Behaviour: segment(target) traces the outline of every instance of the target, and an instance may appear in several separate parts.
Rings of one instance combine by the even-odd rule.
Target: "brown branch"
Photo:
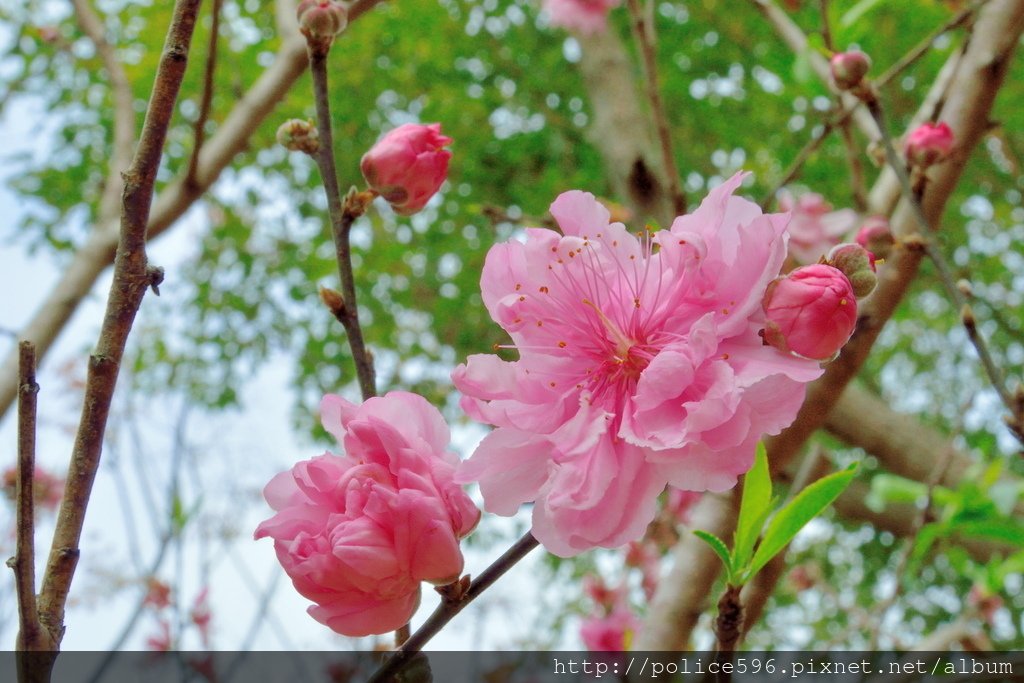
[[[656,126],[660,147],[664,172],[675,215],[680,216],[687,212],[687,200],[680,186],[679,173],[675,159],[669,124],[661,95],[657,69],[653,20],[640,5],[640,0],[627,0],[627,6],[632,19],[633,31],[640,52],[645,84],[645,90]]]
[[[592,109],[593,115],[588,135],[602,155],[612,191],[623,200],[640,220],[650,217],[662,225],[668,226],[676,216],[671,199],[665,189],[669,180],[661,177],[660,166],[655,160],[654,144],[649,136],[655,125],[640,105],[641,95],[638,91],[633,65],[621,40],[615,31],[605,31],[597,34],[577,36],[582,52],[579,67]]]
[[[988,379],[1009,412],[1007,424],[1014,435],[1024,444],[1024,407],[1016,400],[1007,387],[1001,370],[997,367],[985,340],[977,327],[973,312],[956,283],[952,270],[941,251],[929,238],[936,232],[935,224],[926,216],[917,195],[912,188],[910,179],[903,161],[895,151],[882,108],[881,102],[876,95],[871,94],[866,97],[866,105],[878,127],[889,165],[896,174],[901,186],[906,204],[910,206],[911,214],[927,236],[917,240],[920,247],[933,263],[940,283],[953,304],[961,311],[961,321],[978,355]]]
[[[89,498],[101,456],[103,437],[122,356],[134,319],[146,290],[159,284],[163,272],[148,266],[146,254],[146,232],[155,181],[165,139],[185,71],[192,36],[201,0],[177,0],[159,65],[139,144],[130,167],[124,176],[125,189],[122,201],[121,233],[115,260],[113,281],[96,351],[90,358],[83,409],[39,601],[40,622],[49,632],[55,649],[59,648],[64,629],[63,620],[67,598],[79,554],[79,543]]]
[[[307,65],[305,42],[298,33],[293,12],[291,22],[295,34],[284,40],[274,61],[239,101],[200,150],[194,186],[188,186],[183,175],[163,188],[152,209],[147,230],[150,240],[157,238],[169,229],[219,177],[235,156],[246,148],[250,138],[303,73]],[[77,251],[60,278],[19,336],[36,343],[37,355],[42,359],[104,270],[113,262],[118,240],[117,223],[98,225],[82,248]],[[17,353],[8,355],[0,369],[0,418],[11,407],[17,395]],[[383,0],[378,0],[358,0],[349,9],[349,26]]]
[[[446,596],[444,590],[450,587],[442,587],[437,590],[442,593],[442,602],[421,627],[368,679],[367,683],[383,683],[394,680],[394,676],[408,663],[417,652],[453,618],[538,545],[538,541],[528,532],[463,589],[460,581],[450,586],[455,587],[454,594]]]
[[[106,38],[103,22],[91,6],[88,0],[71,0],[79,26],[92,42],[108,74],[113,98],[113,152],[110,158],[109,168],[99,206],[98,223],[102,225],[117,219],[120,205],[119,200],[123,187],[121,175],[130,162],[136,139],[134,103],[131,86],[123,66],[113,47]]]
[[[41,631],[36,604],[35,586],[34,509],[34,478],[37,419],[37,396],[39,389],[35,374],[35,349],[31,342],[23,341],[18,344],[19,356],[18,453],[16,492],[16,555],[7,562],[14,571],[20,627],[17,639],[17,649],[35,651],[47,649],[46,634]]]
[[[210,34],[208,43],[206,67],[204,73],[204,80],[199,111],[194,127],[194,142],[185,179],[185,185],[195,190],[197,184],[196,177],[198,170],[199,155],[205,139],[205,127],[209,117],[212,103],[217,57],[217,48],[219,35],[220,13],[222,0],[213,0],[211,12],[211,23]]]
[[[364,400],[376,396],[375,373],[372,355],[366,347],[359,319],[355,280],[351,256],[350,232],[354,220],[364,212],[368,201],[353,189],[346,197],[343,206],[337,176],[333,144],[332,124],[330,115],[327,73],[327,58],[331,43],[324,45],[311,39],[308,45],[317,116],[317,128],[320,140],[320,146],[315,156],[321,175],[326,193],[341,287],[341,305],[333,307],[332,311],[345,328],[361,391]]]

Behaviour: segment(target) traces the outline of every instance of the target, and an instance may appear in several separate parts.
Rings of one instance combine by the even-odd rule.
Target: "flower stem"
[[[340,280],[343,305],[332,311],[345,328],[356,369],[358,382],[364,400],[376,396],[375,373],[372,356],[365,345],[359,319],[354,276],[351,258],[350,232],[353,223],[362,213],[366,206],[363,202],[354,200],[350,192],[343,206],[337,177],[329,103],[326,59],[331,45],[322,46],[310,42],[308,48],[317,116],[317,128],[320,140],[320,148],[315,157],[320,170],[326,193]]]
[[[481,573],[457,600],[444,600],[427,620],[374,674],[366,683],[382,683],[389,680],[411,660],[414,655],[456,615],[466,606],[475,599],[539,544],[533,535],[528,532]]]
[[[1010,413],[1007,424],[1018,439],[1024,442],[1024,407],[1007,389],[1003,375],[996,365],[985,340],[974,322],[973,314],[968,315],[970,307],[957,285],[950,266],[942,253],[929,238],[936,231],[923,212],[918,194],[914,192],[906,167],[894,148],[880,100],[870,88],[862,97],[878,128],[888,163],[897,175],[903,194],[909,205],[915,218],[926,234],[920,241],[919,246],[935,266],[940,283],[958,310],[962,311],[962,321],[969,338],[975,348],[991,384]]]

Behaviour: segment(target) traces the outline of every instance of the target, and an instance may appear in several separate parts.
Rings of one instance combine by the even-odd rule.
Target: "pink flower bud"
[[[612,611],[618,605],[625,604],[627,587],[621,584],[618,588],[611,588],[604,581],[602,577],[596,575],[588,574],[583,577],[583,584],[584,592],[598,605],[604,608],[608,611]]]
[[[859,244],[851,243],[845,243],[832,248],[826,257],[825,262],[841,271],[850,282],[856,297],[861,298],[868,296],[873,290],[877,282],[875,259],[874,255]]]
[[[360,167],[368,185],[388,201],[396,212],[403,215],[411,215],[421,210],[445,181],[451,152],[443,148],[453,140],[441,134],[441,124],[404,124],[387,133],[363,156]]]
[[[785,352],[792,352],[807,358],[822,361],[831,360],[852,335],[857,320],[857,303],[851,284],[845,275],[834,267],[822,263],[798,268],[787,275],[778,277],[768,286],[762,303],[766,318],[763,336],[765,343]]]
[[[879,259],[887,259],[895,243],[895,239],[892,234],[888,220],[883,216],[872,216],[867,218],[855,237],[855,241],[873,254]]]
[[[921,125],[909,134],[905,144],[905,153],[908,160],[911,164],[922,167],[926,167],[944,160],[952,151],[954,144],[954,135],[952,130],[946,123],[942,122],[937,124],[927,123]]]
[[[869,70],[871,65],[870,58],[862,52],[857,50],[837,53],[830,60],[831,73],[836,86],[841,90],[850,90],[859,85]]]
[[[335,395],[325,396],[320,406],[324,427],[344,445],[345,455],[326,454],[298,464],[273,478],[263,493],[277,514],[259,525],[255,538],[272,537],[278,558],[299,593],[317,604],[308,610],[314,618],[342,635],[357,636],[386,633],[407,624],[419,603],[422,580],[441,585],[458,579],[464,564],[458,541],[474,528],[481,513],[453,479],[458,457],[447,450],[449,430],[440,412],[419,395],[403,392],[393,392],[356,406]]]
[[[348,21],[348,12],[346,7],[336,0],[304,0],[297,6],[297,17],[301,33],[311,40],[320,41],[325,41],[328,46],[331,40],[346,28]]]

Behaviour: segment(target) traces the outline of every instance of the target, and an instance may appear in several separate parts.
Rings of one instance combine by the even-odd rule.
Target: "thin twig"
[[[822,124],[821,130],[808,141],[771,190],[765,195],[760,203],[762,210],[767,210],[779,190],[797,177],[812,154],[819,149],[824,140],[838,127],[848,132],[850,119],[862,103],[859,99],[852,105],[841,109],[833,116]],[[889,85],[894,79],[919,60],[929,51],[937,38],[947,32],[963,25],[983,5],[990,0],[979,0],[955,16],[923,39],[877,78],[873,81],[876,88],[882,89]],[[860,202],[860,198],[855,188],[855,201]],[[851,176],[856,173],[852,165],[851,160]],[[851,144],[847,141],[848,151]]]
[[[905,542],[894,573],[895,584],[891,593],[888,598],[874,608],[873,612],[878,616],[871,634],[867,650],[872,651],[877,649],[881,632],[887,613],[896,603],[903,591],[904,587],[903,578],[906,573],[914,548],[916,537],[932,513],[932,508],[935,490],[942,480],[954,454],[954,449],[947,449],[940,456],[938,461],[928,480],[926,497],[924,506],[919,510],[913,522],[912,528]]]
[[[834,51],[834,43],[830,29],[830,25],[828,13],[828,0],[819,0],[819,9],[821,24],[821,34],[825,48],[830,52]]]
[[[938,278],[947,295],[961,313],[961,318],[969,338],[977,353],[991,384],[1010,413],[1009,427],[1016,437],[1024,443],[1024,413],[1020,404],[1006,387],[1004,377],[995,362],[980,331],[975,323],[970,307],[957,285],[950,266],[942,253],[930,239],[935,230],[924,214],[917,194],[913,191],[906,167],[894,148],[880,100],[875,94],[865,94],[866,105],[878,127],[888,163],[899,179],[903,194],[910,207],[915,218],[925,234],[917,242],[925,254],[934,264]]]
[[[145,248],[146,230],[157,172],[165,139],[187,63],[188,54],[201,0],[177,0],[155,81],[141,137],[132,164],[124,176],[125,188],[122,204],[121,228],[111,289],[96,351],[90,358],[83,409],[39,600],[40,622],[49,632],[56,648],[62,637],[64,612],[79,553],[79,544],[91,490],[99,465],[106,424],[125,346],[136,314],[147,289],[159,285],[163,272],[148,265]]]
[[[217,57],[217,48],[219,35],[220,13],[222,0],[212,0],[211,23],[206,66],[204,74],[204,80],[199,111],[194,127],[194,143],[185,180],[186,185],[191,188],[198,187],[197,177],[199,158],[200,153],[205,140],[205,127],[209,117],[212,104]]]
[[[674,155],[670,129],[659,87],[653,21],[653,16],[647,15],[640,5],[640,0],[627,0],[627,6],[631,15],[634,34],[639,48],[645,81],[645,91],[651,107],[660,144],[661,156],[669,192],[676,215],[684,215],[687,210],[687,202],[679,181],[679,174]]]
[[[454,600],[444,600],[427,620],[374,674],[367,683],[382,683],[390,680],[435,635],[454,617],[532,550],[538,546],[538,541],[528,532],[480,574],[463,594]]]
[[[353,222],[365,208],[365,203],[350,193],[342,204],[336,168],[330,113],[326,62],[330,46],[317,46],[311,41],[308,46],[317,115],[317,127],[321,146],[315,157],[320,169],[327,197],[341,285],[341,306],[331,306],[332,311],[345,328],[351,350],[362,395],[364,400],[376,395],[375,372],[372,357],[365,345],[359,319],[354,275],[351,258],[350,232]]]
[[[34,476],[37,420],[37,396],[39,389],[35,376],[36,362],[34,345],[28,341],[20,341],[19,346],[18,458],[16,493],[16,553],[7,563],[14,571],[19,617],[18,650],[34,650],[45,649],[45,636],[41,632],[35,596],[34,519]]]

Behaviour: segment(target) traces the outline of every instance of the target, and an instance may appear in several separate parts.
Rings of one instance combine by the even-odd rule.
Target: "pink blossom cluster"
[[[621,0],[544,0],[542,7],[549,15],[551,25],[578,32],[584,35],[590,35],[603,32],[607,29],[608,14],[610,10],[621,4]]]
[[[308,609],[312,617],[343,635],[360,636],[385,633],[407,624],[419,603],[422,580],[441,585],[457,580],[464,566],[458,541],[473,529],[481,514],[453,477],[458,458],[448,450],[449,430],[441,414],[421,396],[404,392],[392,392],[357,406],[335,395],[326,395],[321,404],[322,425],[344,446],[344,455],[326,454],[298,464],[273,478],[263,493],[277,514],[257,527],[255,538],[272,537],[278,558],[299,593],[317,604]]]
[[[763,435],[777,433],[792,422],[804,397],[806,383],[821,375],[818,363],[767,347],[759,334],[766,325],[762,299],[786,258],[787,214],[763,214],[755,204],[732,195],[743,179],[740,173],[711,192],[694,214],[677,218],[669,229],[633,235],[587,192],[564,192],[550,208],[562,232],[537,228],[526,230],[525,240],[496,245],[488,253],[481,281],[482,297],[493,319],[507,331],[520,358],[507,362],[494,355],[473,355],[452,374],[463,408],[472,419],[496,426],[458,473],[459,481],[479,481],[488,512],[513,515],[521,504],[533,502],[533,533],[550,552],[568,557],[597,546],[616,547],[640,537],[656,512],[656,500],[667,484],[693,491],[729,489],[752,464],[755,444]]]
[[[792,214],[788,229],[789,235],[789,253],[798,264],[810,264],[815,263],[857,226],[858,218],[857,213],[851,209],[836,210],[818,193],[805,193],[797,197],[785,191],[779,195],[779,206],[781,210]]]

